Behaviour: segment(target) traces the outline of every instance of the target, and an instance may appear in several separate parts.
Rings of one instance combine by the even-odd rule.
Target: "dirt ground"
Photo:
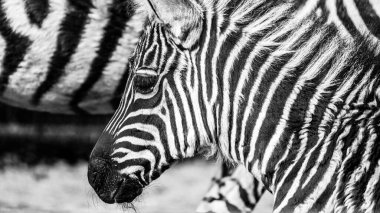
[[[13,167],[7,167],[0,171],[0,212],[5,213],[16,213],[20,212],[37,213],[37,212],[68,213],[98,213],[105,212],[109,213],[128,212],[135,212],[132,210],[124,209],[118,205],[108,205],[101,202],[93,192],[88,183],[86,177],[87,165],[84,161],[74,166],[69,166],[63,163],[59,163],[53,166],[48,166],[40,165],[32,167],[21,166]],[[135,204],[137,213],[191,213],[195,212],[196,207],[202,197],[207,190],[210,183],[211,176],[216,172],[216,166],[212,163],[199,160],[195,160],[176,165],[165,173],[149,187],[148,187]],[[266,194],[260,202],[255,211],[258,213],[270,213],[272,204],[270,195]]]

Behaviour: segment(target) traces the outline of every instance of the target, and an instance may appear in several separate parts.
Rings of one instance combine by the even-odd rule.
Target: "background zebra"
[[[203,0],[197,1],[151,0],[146,2],[145,9],[150,11],[150,20],[130,62],[134,74],[128,79],[125,93],[118,109],[100,138],[91,155],[88,174],[89,182],[104,202],[130,202],[141,193],[143,188],[156,178],[176,160],[193,156],[200,147],[211,146],[229,161],[242,164],[275,195],[274,212],[376,212],[380,209],[379,192],[379,139],[380,113],[379,109],[380,91],[380,68],[378,34],[378,18],[379,4],[374,1],[314,1],[275,1]],[[361,19],[353,18],[352,11],[361,15]],[[360,20],[365,24],[355,24]]]
[[[55,114],[43,114],[0,106],[2,112],[0,124],[1,153],[5,154],[11,150],[19,153],[23,153],[21,157],[37,163],[35,156],[40,151],[45,151],[51,146],[66,145],[58,150],[67,149],[67,144],[74,144],[70,141],[85,141],[80,144],[85,149],[90,145],[86,142],[98,137],[93,132],[100,129],[102,124],[114,110],[120,100],[129,72],[126,66],[129,56],[136,44],[145,19],[143,14],[134,14],[133,2],[117,0],[100,1],[80,0],[75,1],[39,0],[1,0],[0,5],[0,101],[20,107],[40,111],[49,112]],[[217,212],[226,207],[251,210],[258,199],[257,194],[253,194],[251,176],[239,181],[238,176],[231,178],[225,175],[234,175],[225,169],[221,172],[226,173],[223,177],[215,177],[215,183],[225,183],[225,185],[216,184],[212,187],[213,191],[218,191],[218,198],[214,198],[213,192],[208,194],[201,205],[203,209]],[[66,156],[64,152],[57,152],[54,147],[50,152],[49,158],[62,157],[70,161],[84,157],[83,149],[70,149],[70,156]],[[248,203],[241,202],[246,198],[237,193],[230,194],[226,189],[226,185],[230,189],[241,192],[248,197]],[[37,145],[44,145],[43,149],[30,147],[35,145],[34,140],[40,141]],[[34,149],[33,155],[25,152],[30,149]],[[97,114],[88,117],[81,114]],[[245,184],[242,189],[240,182]],[[69,116],[60,114],[74,114]]]
[[[242,165],[235,168],[230,168],[228,164],[221,162],[221,169],[217,175],[212,180],[212,185],[204,197],[197,209],[197,212],[202,213],[208,213],[212,212],[219,213],[227,213],[231,212],[235,213],[242,212],[253,212],[256,208],[256,212],[260,212],[263,210],[255,207],[266,191],[265,186],[256,179],[249,173],[246,170]]]
[[[63,1],[59,0],[2,0],[0,10],[0,47],[3,51],[0,57],[1,68],[0,77],[0,100],[7,103],[24,108],[59,113],[74,113],[109,114],[113,112],[119,100],[129,73],[126,69],[127,61],[137,42],[145,19],[141,14],[133,14],[133,5],[130,1],[118,0],[80,0],[76,1],[72,0]]]

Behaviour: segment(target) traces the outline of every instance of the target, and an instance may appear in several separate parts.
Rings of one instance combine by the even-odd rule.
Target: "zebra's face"
[[[198,95],[196,91],[190,91],[189,86],[195,82],[192,82],[194,71],[193,63],[195,63],[191,50],[197,46],[196,38],[200,35],[201,18],[195,24],[187,20],[180,21],[177,17],[167,17],[157,15],[149,21],[134,54],[130,60],[131,75],[127,83],[125,93],[118,109],[99,140],[91,155],[88,175],[90,183],[101,198],[106,202],[130,202],[141,193],[142,188],[158,177],[175,160],[193,156],[197,148],[201,147],[200,143],[203,139],[204,129],[197,126],[202,117],[198,108],[194,110],[192,99]],[[178,27],[174,24],[185,24],[191,28]],[[161,8],[157,7],[155,12],[159,14],[166,14],[157,11]],[[173,20],[171,26],[166,19]],[[166,1],[160,1],[161,7]],[[175,4],[171,3],[168,7]]]

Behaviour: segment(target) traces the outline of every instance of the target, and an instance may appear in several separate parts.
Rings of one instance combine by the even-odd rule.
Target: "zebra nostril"
[[[121,183],[118,188],[114,196],[114,200],[118,203],[122,203],[126,202],[128,203],[132,202],[135,198],[141,194],[143,190],[143,186],[139,182],[137,179],[133,179],[128,177],[126,177]]]

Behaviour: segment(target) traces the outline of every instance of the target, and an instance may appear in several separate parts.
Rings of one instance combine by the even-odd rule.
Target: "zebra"
[[[51,138],[51,134],[61,134],[54,136],[60,138],[69,137],[76,140],[91,139],[97,136],[88,132],[88,129],[100,129],[100,123],[107,120],[117,107],[127,79],[130,73],[126,66],[130,54],[136,45],[145,20],[145,15],[141,13],[135,13],[135,6],[131,1],[113,0],[100,1],[96,0],[0,0],[0,102],[33,111],[23,111],[17,110],[17,115],[4,116],[0,124],[2,138],[15,138],[20,139],[22,135],[41,140],[45,138]],[[232,208],[247,209],[242,201],[244,197],[237,194],[231,194],[219,185],[213,185],[212,189],[220,191],[219,195],[224,199],[211,199],[213,193],[208,193],[201,204],[201,208],[216,212],[228,205]],[[239,189],[252,200],[249,204],[251,209],[258,197],[250,191],[245,192],[238,183],[246,183],[247,190],[252,188],[250,176],[243,180],[238,180],[236,174],[242,174],[227,170],[223,167],[224,176],[213,178],[215,183],[225,183],[231,188]],[[0,105],[3,115],[16,112],[11,108]],[[48,122],[62,119],[74,126],[69,128],[56,122]],[[41,114],[35,111],[49,112],[51,114]],[[41,115],[45,119],[36,119]],[[233,182],[229,176],[235,176]],[[92,122],[88,125],[83,126],[86,122]],[[36,120],[45,123],[35,123]],[[27,114],[29,119],[23,118]],[[80,136],[75,135],[81,132]]]
[[[162,174],[175,161],[193,156],[203,147],[208,147],[211,153],[217,152],[226,161],[245,166],[274,196],[273,212],[376,212],[380,209],[379,194],[379,166],[380,94],[379,26],[378,15],[380,10],[378,1],[334,0],[284,0],[276,1],[254,0],[179,0],[147,0],[141,5],[149,13],[149,21],[129,63],[133,74],[128,79],[125,91],[119,106],[91,153],[88,171],[88,181],[103,202],[112,203],[131,202],[142,193],[143,189]],[[363,26],[355,25],[352,12],[362,15]]]
[[[11,105],[33,110],[64,114],[112,114],[117,106],[129,73],[126,69],[129,55],[136,45],[144,23],[145,17],[140,13],[134,13],[134,5],[131,1],[117,0],[49,0],[1,0],[0,5],[0,61],[1,65],[0,76],[0,101]]]

